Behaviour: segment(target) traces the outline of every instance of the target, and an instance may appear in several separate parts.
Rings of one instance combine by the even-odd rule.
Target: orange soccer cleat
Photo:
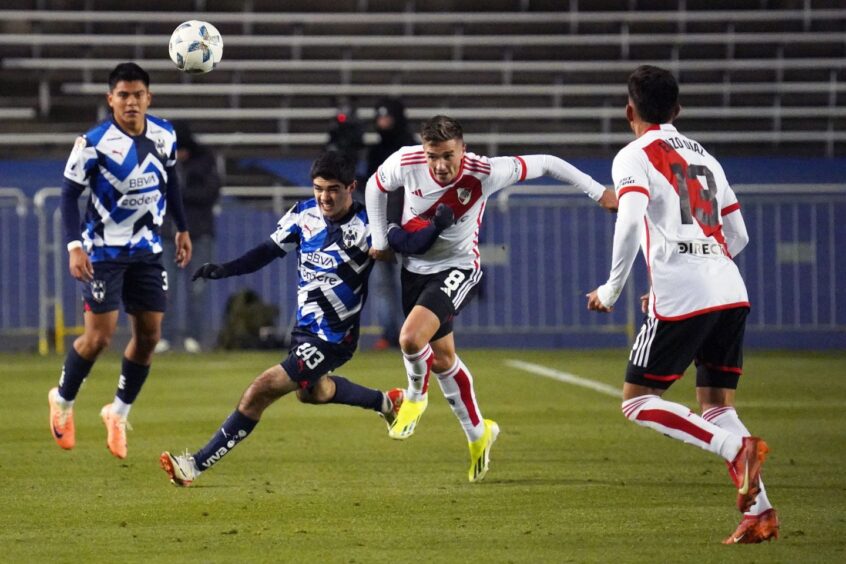
[[[68,450],[74,448],[75,444],[75,430],[73,408],[63,409],[58,402],[59,399],[58,388],[54,387],[48,393],[48,400],[50,411],[50,422],[51,432],[56,443],[62,448]]]
[[[779,522],[776,510],[772,508],[758,515],[745,515],[734,533],[724,540],[722,544],[753,544],[778,539],[779,531]]]
[[[126,431],[128,423],[126,418],[113,413],[111,408],[113,404],[106,404],[101,410],[100,415],[107,430],[107,446],[110,452],[116,457],[122,459],[126,458],[127,454],[127,446]]]
[[[765,441],[757,437],[744,437],[741,448],[733,461],[729,465],[729,472],[738,490],[737,507],[743,514],[752,506],[760,489],[759,483],[761,468],[769,450]]]

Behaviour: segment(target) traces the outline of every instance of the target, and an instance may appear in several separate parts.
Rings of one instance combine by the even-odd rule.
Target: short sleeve
[[[300,240],[301,229],[299,225],[299,220],[300,216],[299,209],[299,204],[295,204],[279,221],[276,230],[270,237],[284,252],[288,253],[297,248]]]
[[[632,149],[631,147],[626,147],[617,154],[613,162],[612,169],[612,177],[614,184],[614,188],[618,198],[630,192],[637,192],[650,197],[649,186],[648,172],[646,157],[643,153]]]
[[[379,166],[374,174],[376,184],[380,191],[385,192],[392,192],[403,186],[403,181],[401,175],[401,167],[403,162],[409,161],[409,159],[416,158],[413,153],[409,153],[403,154],[403,150],[401,149],[390,156]],[[421,152],[419,159],[421,162],[425,162],[425,158]]]
[[[516,183],[520,182],[526,179],[527,173],[527,166],[526,162],[522,157],[516,156],[508,156],[506,157],[495,157],[488,159],[484,159],[490,164],[489,181],[485,183],[486,193],[488,196]]]
[[[92,171],[95,167],[97,163],[97,158],[96,149],[90,145],[88,139],[84,136],[80,136],[75,140],[74,145],[65,167],[64,174],[65,178],[75,183],[86,187]]]

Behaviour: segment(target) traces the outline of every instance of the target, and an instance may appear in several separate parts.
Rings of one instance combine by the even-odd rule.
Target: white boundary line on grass
[[[511,367],[537,375],[549,378],[566,383],[590,389],[606,395],[618,398],[622,398],[622,391],[618,388],[614,387],[569,373],[560,371],[539,365],[518,360],[508,359],[504,363]]]

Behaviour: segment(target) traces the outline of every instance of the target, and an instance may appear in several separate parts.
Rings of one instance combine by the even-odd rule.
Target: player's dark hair
[[[148,73],[135,63],[129,62],[125,62],[117,65],[109,74],[108,82],[110,91],[114,89],[118,82],[123,81],[142,81],[147,88],[149,88],[150,78]]]
[[[421,128],[420,135],[424,143],[440,143],[452,140],[459,140],[463,141],[463,129],[460,123],[456,120],[447,116],[441,115],[436,115],[423,123]]]
[[[628,78],[628,94],[638,114],[645,122],[657,124],[668,123],[675,117],[678,106],[679,88],[675,77],[667,70],[658,67],[647,65],[641,65]]]
[[[343,153],[335,151],[327,151],[318,157],[313,163],[310,172],[311,179],[319,177],[329,180],[336,180],[341,182],[344,186],[348,186],[354,182],[356,178],[356,163],[351,157]]]

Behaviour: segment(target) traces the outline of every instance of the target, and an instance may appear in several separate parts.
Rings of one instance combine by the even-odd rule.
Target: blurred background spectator
[[[180,182],[186,216],[193,244],[193,256],[191,264],[185,269],[178,269],[174,261],[175,251],[174,239],[176,226],[167,218],[163,226],[164,261],[169,283],[168,300],[168,314],[163,325],[162,337],[157,348],[157,352],[164,352],[181,344],[186,352],[196,353],[211,345],[212,337],[206,317],[210,304],[208,284],[204,279],[191,283],[191,275],[195,268],[207,262],[212,262],[215,231],[214,218],[214,208],[218,201],[222,184],[214,153],[207,147],[197,142],[187,122],[175,122],[174,126],[177,134],[177,164],[176,169]]]

